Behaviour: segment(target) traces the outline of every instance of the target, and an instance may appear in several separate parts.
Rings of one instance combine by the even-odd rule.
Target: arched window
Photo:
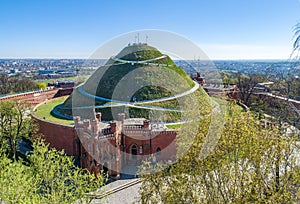
[[[132,159],[136,159],[136,154],[137,156],[138,149],[136,145],[132,145],[131,149],[131,153]]]
[[[159,156],[161,155],[161,149],[158,147],[156,150],[156,155]]]
[[[108,163],[106,161],[103,165],[103,172],[104,174],[108,173],[109,169],[108,167]]]
[[[132,156],[133,155],[137,155],[137,146],[135,145],[133,145],[131,149]]]

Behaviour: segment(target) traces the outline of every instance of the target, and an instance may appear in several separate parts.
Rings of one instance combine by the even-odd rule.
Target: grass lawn
[[[224,99],[219,98],[215,97],[211,97],[211,99],[219,104],[222,109],[223,107],[223,110],[227,110],[227,106],[228,106],[230,102]],[[239,105],[236,104],[236,106],[239,111],[243,111],[243,108]]]
[[[61,119],[53,116],[52,114],[51,116],[51,110],[56,106],[62,103],[66,100],[66,97],[62,97],[55,100],[50,101],[45,104],[43,104],[38,107],[37,108],[34,113],[37,117],[42,118],[43,118],[46,120],[63,124],[72,125],[74,124],[74,121],[72,120]],[[229,102],[224,99],[216,98],[217,97],[213,97],[211,98],[219,104],[220,104],[221,108],[227,109],[226,108],[226,106],[228,103]],[[181,124],[177,124],[175,125],[167,125],[165,126],[169,129],[176,129],[180,128]],[[237,106],[239,110],[243,111],[242,107],[238,105]]]
[[[61,78],[53,79],[37,80],[35,81],[47,84],[52,82],[60,80],[65,81],[77,81],[78,79],[78,78],[76,75],[75,77],[71,77]],[[86,81],[89,77],[90,76],[79,76],[80,80],[82,80]]]
[[[72,120],[61,119],[53,116],[52,114],[51,116],[51,110],[56,106],[62,103],[66,100],[66,97],[62,97],[55,100],[50,101],[45,104],[41,105],[38,107],[36,109],[34,113],[37,117],[42,118],[43,118],[46,120],[54,122],[63,124],[72,125],[74,124],[74,121]]]
[[[221,109],[223,110],[221,111],[226,111],[228,110],[227,107],[229,104],[229,102],[227,100],[215,97],[211,97],[211,99],[219,104]],[[177,124],[175,125],[167,125],[165,126],[169,129],[179,129],[181,126],[181,124]],[[238,105],[236,105],[237,109],[240,111],[244,111],[242,107]]]
[[[165,126],[169,129],[179,129],[180,128],[182,124],[176,124],[174,125],[167,125]]]

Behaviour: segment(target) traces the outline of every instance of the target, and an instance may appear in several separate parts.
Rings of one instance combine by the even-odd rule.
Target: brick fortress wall
[[[25,101],[33,106],[35,106],[43,102],[57,97],[66,96],[71,94],[73,90],[73,88],[67,88],[65,89],[53,89],[49,90],[35,91],[17,94],[10,95],[6,96],[0,98],[0,101],[7,101],[14,100],[21,101]]]
[[[171,130],[150,130],[150,121],[145,120],[143,125],[135,125],[123,126],[124,118],[124,114],[121,114],[119,121],[111,122],[107,128],[98,129],[98,125],[101,121],[101,115],[97,120],[83,121],[78,121],[81,125],[76,126],[83,129],[79,133],[84,132],[85,136],[81,137],[82,142],[77,135],[78,133],[74,126],[61,124],[49,121],[39,118],[33,114],[33,117],[39,126],[39,132],[43,134],[50,148],[55,148],[58,150],[64,150],[66,154],[74,156],[80,166],[88,169],[93,172],[98,172],[104,168],[103,164],[107,165],[107,167],[118,171],[108,170],[110,175],[118,176],[123,165],[139,164],[141,161],[132,161],[131,155],[133,145],[137,148],[137,155],[155,156],[157,160],[170,160],[176,153],[176,149],[175,140],[177,133]],[[42,91],[38,91],[12,95],[0,98],[0,101],[12,100],[25,101],[29,103],[36,108],[45,102],[61,96],[71,95],[73,88],[66,89],[55,89]],[[88,145],[81,143],[89,142],[94,149],[86,150]],[[101,160],[96,161],[93,157],[97,153],[101,152],[101,156],[97,155]],[[126,153],[125,156],[119,157],[122,151]],[[111,155],[109,159],[107,155]],[[94,140],[91,142],[91,137]],[[117,156],[120,159],[116,160]],[[161,150],[161,152],[156,151]]]
[[[74,126],[70,125],[66,125],[52,122],[44,120],[33,115],[33,116],[39,127],[39,133],[43,134],[46,142],[49,143],[49,147],[51,148],[55,148],[60,151],[60,150],[64,150],[66,154],[77,157],[80,153],[79,154],[80,143],[77,135]]]
[[[124,122],[125,118],[125,114],[121,113],[118,121],[111,121],[106,127],[102,128],[104,123],[101,123],[101,113],[97,113],[95,119],[85,120],[81,121],[79,116],[75,118],[75,126],[77,130],[77,133],[80,137],[82,145],[80,150],[81,166],[87,168],[91,171],[98,172],[103,169],[107,168],[110,175],[119,178],[122,167],[129,165],[139,165],[142,159],[149,158],[155,156],[157,161],[161,160],[162,161],[174,159],[176,152],[176,147],[175,140],[177,135],[176,131],[166,129],[154,130],[150,129],[150,120],[142,119],[144,124],[133,124],[129,125]]]

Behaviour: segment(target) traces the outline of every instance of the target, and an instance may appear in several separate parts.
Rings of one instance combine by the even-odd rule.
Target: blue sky
[[[0,58],[87,58],[102,44],[108,40],[123,33],[143,29],[160,29],[174,32],[184,36],[199,45],[208,56],[213,59],[284,59],[288,58],[292,48],[293,32],[294,25],[300,21],[300,0],[190,0],[185,1],[167,0],[149,0],[145,1],[131,0],[110,1],[92,0],[87,1],[79,0],[0,0]]]

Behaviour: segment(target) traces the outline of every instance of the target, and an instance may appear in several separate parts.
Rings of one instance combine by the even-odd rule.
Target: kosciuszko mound
[[[208,97],[201,87],[190,79],[183,69],[177,67],[170,57],[162,53],[157,49],[146,44],[140,43],[126,46],[119,54],[110,58],[105,65],[96,70],[86,83],[76,88],[68,99],[63,104],[56,107],[52,112],[56,116],[68,118],[75,116],[81,116],[81,118],[94,118],[94,107],[97,112],[102,112],[102,119],[108,121],[117,119],[117,113],[125,113],[127,118],[147,118],[153,121],[176,122],[183,121],[182,116],[185,108],[192,110],[187,105],[194,107],[193,103],[199,103],[200,98],[201,104],[206,107],[210,106]],[[197,101],[193,101],[196,95]]]

